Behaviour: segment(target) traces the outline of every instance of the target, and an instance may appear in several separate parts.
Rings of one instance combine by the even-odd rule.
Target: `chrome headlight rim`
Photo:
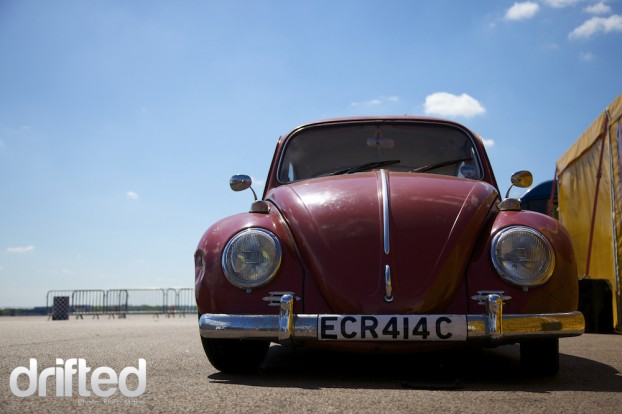
[[[276,235],[267,229],[259,228],[247,228],[235,234],[226,244],[223,250],[221,261],[223,272],[227,280],[233,285],[241,289],[251,289],[261,287],[271,282],[276,276],[280,268],[282,257],[282,251],[279,239]],[[271,271],[256,280],[250,280],[239,277],[231,263],[232,251],[234,245],[241,239],[254,234],[266,238],[273,243],[274,251],[275,256],[271,267]]]
[[[533,228],[520,225],[515,225],[504,228],[497,233],[493,238],[491,245],[490,255],[495,269],[502,279],[513,285],[521,287],[535,287],[540,286],[548,282],[554,271],[555,267],[555,252],[551,243],[542,233]],[[522,279],[509,274],[505,266],[501,263],[497,254],[497,246],[502,239],[516,232],[526,233],[540,241],[546,250],[548,259],[548,265],[543,266],[541,273],[537,278],[526,279]],[[546,261],[542,263],[546,264]]]

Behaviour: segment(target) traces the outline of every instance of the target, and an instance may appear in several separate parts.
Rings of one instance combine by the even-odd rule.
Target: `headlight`
[[[552,246],[542,234],[532,228],[520,226],[513,226],[501,230],[493,239],[491,249],[491,255],[494,266],[503,279],[513,284],[521,286],[537,286],[543,284],[549,279],[553,272],[555,264],[554,252]]]
[[[259,287],[273,279],[277,272],[281,262],[281,248],[277,237],[272,233],[263,229],[247,229],[235,235],[225,246],[222,258],[222,266],[226,277],[234,286],[245,289]]]

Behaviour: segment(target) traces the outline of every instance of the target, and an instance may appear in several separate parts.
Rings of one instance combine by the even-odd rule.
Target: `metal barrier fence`
[[[46,305],[48,319],[57,320],[67,320],[71,314],[77,318],[82,318],[87,315],[97,318],[101,315],[107,315],[113,317],[125,318],[127,314],[152,314],[156,317],[163,315],[174,317],[178,315],[183,317],[187,314],[197,314],[197,309],[194,296],[194,288],[183,288],[177,289],[147,288],[145,289],[78,290],[53,290],[47,292]]]
[[[77,316],[83,318],[84,315],[92,315],[95,317],[99,318],[99,315],[105,313],[106,305],[106,292],[102,290],[76,290],[72,292],[70,304],[70,311]]]

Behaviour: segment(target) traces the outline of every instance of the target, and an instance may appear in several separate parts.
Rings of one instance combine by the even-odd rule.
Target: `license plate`
[[[467,341],[467,324],[465,315],[319,315],[318,320],[318,339],[325,341],[334,340],[345,341]]]

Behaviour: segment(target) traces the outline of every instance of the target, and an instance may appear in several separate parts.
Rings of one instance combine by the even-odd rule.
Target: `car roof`
[[[431,117],[411,115],[382,115],[380,116],[359,116],[337,117],[321,119],[303,124],[293,130],[296,130],[310,126],[324,124],[355,122],[372,122],[395,121],[414,121],[435,122],[452,124],[464,127],[462,124],[446,119]]]

